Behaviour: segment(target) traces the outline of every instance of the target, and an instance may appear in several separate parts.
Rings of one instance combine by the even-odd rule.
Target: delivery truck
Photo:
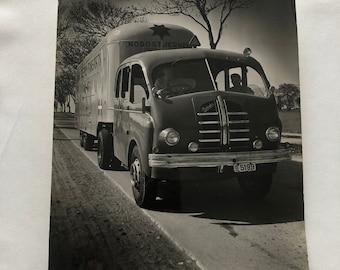
[[[81,146],[90,151],[96,144],[99,168],[116,170],[122,166],[130,170],[132,189],[136,203],[142,207],[151,206],[156,200],[158,182],[180,183],[192,181],[212,181],[217,179],[224,180],[236,177],[243,192],[251,198],[263,198],[270,190],[274,174],[278,162],[291,158],[291,151],[287,146],[280,143],[282,126],[279,118],[273,90],[259,62],[250,56],[251,51],[248,47],[241,53],[199,48],[200,44],[196,36],[189,30],[176,25],[143,23],[123,25],[112,30],[79,65],[76,78],[76,121],[80,134]]]

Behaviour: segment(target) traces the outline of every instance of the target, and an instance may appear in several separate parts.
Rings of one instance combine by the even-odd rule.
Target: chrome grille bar
[[[246,112],[229,112],[227,113],[229,117],[230,114],[230,116],[243,115],[248,115],[248,113]]]
[[[250,132],[250,129],[230,129],[229,132],[232,133],[240,133],[245,132],[243,133]]]
[[[217,99],[221,113],[221,120],[222,138],[222,143],[223,145],[227,145],[229,141],[229,133],[228,135],[229,123],[228,118],[226,113],[227,113],[226,101],[219,95],[218,97],[217,95]]]
[[[249,123],[249,120],[232,120],[228,122],[231,124],[244,124]]]
[[[199,142],[204,142],[206,143],[211,142],[209,143],[216,142],[220,142],[220,139],[199,139]]]
[[[208,112],[204,113],[197,113],[198,116],[214,116],[218,115],[218,112]]]
[[[234,138],[229,140],[231,141],[229,142],[246,142],[250,141],[250,138]]]
[[[202,134],[209,134],[216,133],[220,133],[220,130],[199,130],[199,133]]]
[[[220,124],[220,122],[218,121],[199,121],[198,123],[201,125],[209,125],[216,124]]]

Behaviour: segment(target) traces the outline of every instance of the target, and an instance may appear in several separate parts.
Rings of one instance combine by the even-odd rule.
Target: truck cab
[[[270,191],[272,176],[276,169],[277,162],[290,158],[291,153],[289,149],[282,148],[280,142],[282,126],[278,114],[275,100],[268,81],[260,64],[252,57],[225,51],[195,48],[141,53],[128,58],[118,68],[116,82],[114,108],[114,124],[112,133],[113,147],[113,159],[122,163],[130,168],[134,194],[137,204],[144,206],[152,203],[157,193],[157,181],[164,180],[172,182],[195,181],[214,179],[225,179],[237,177],[243,191],[250,197],[263,197]]]

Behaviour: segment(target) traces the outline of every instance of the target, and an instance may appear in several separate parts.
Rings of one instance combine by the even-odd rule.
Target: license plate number
[[[246,172],[251,172],[256,171],[256,164],[254,163],[237,163],[239,164],[234,164],[233,168],[234,172],[239,172],[237,173]]]

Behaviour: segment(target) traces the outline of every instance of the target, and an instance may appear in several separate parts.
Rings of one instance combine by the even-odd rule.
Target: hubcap
[[[139,191],[140,190],[140,186],[141,168],[140,163],[138,159],[136,158],[131,165],[130,172],[132,179],[131,183],[134,188]]]
[[[98,149],[97,154],[98,152],[97,158],[98,156],[98,161],[101,161],[102,157],[102,153],[103,149],[102,151],[103,147],[101,145],[101,141],[99,141],[98,144]]]

